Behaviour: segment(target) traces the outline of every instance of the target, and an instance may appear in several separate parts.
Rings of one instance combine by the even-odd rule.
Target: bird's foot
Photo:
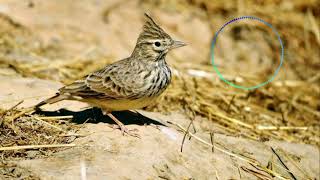
[[[135,137],[140,138],[140,135],[134,132],[136,132],[139,130],[135,129],[128,129],[125,125],[121,124],[122,125],[113,125],[113,127],[111,128],[116,129],[120,129],[123,135],[127,134],[127,135]]]
[[[125,125],[114,116],[110,113],[106,114],[115,122],[116,122],[117,125],[114,125],[113,128],[120,129],[123,135],[127,134],[127,135],[135,137],[140,138],[140,135],[133,132],[133,131],[137,131],[136,129],[132,130],[129,130],[129,129],[125,127]]]

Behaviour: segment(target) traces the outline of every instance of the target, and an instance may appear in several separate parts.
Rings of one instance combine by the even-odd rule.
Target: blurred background
[[[311,144],[319,147],[320,123],[320,37],[319,27],[320,0],[254,0],[250,1],[240,0],[230,1],[216,0],[97,0],[52,0],[48,1],[38,0],[1,0],[0,5],[0,77],[28,77],[52,80],[67,84],[110,63],[129,56],[133,49],[144,22],[144,12],[148,12],[162,28],[176,39],[186,42],[188,46],[176,50],[168,54],[167,61],[174,71],[174,78],[169,88],[157,103],[144,109],[163,113],[182,112],[192,119],[196,116],[213,122],[215,126],[203,128],[232,136],[239,136],[255,140],[266,140],[270,139]],[[223,25],[234,18],[247,15],[257,17],[269,23],[278,31],[284,46],[284,61],[279,73],[271,83],[254,90],[243,90],[232,87],[220,80],[213,68],[210,55],[214,35]],[[280,64],[280,44],[275,33],[263,23],[246,19],[230,24],[220,33],[214,50],[216,66],[228,81],[247,87],[259,84],[270,78]],[[5,103],[0,103],[5,108]]]

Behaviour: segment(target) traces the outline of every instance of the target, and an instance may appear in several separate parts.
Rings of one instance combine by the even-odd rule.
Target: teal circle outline
[[[211,51],[212,56],[211,57],[213,67],[216,72],[221,80],[222,80],[226,83],[236,88],[247,90],[250,90],[258,88],[263,86],[274,80],[275,77],[278,73],[283,63],[284,51],[284,49],[282,41],[279,34],[273,26],[265,21],[259,18],[252,16],[243,16],[233,19],[225,24],[220,28],[218,32],[217,31],[212,42]],[[272,31],[277,35],[277,36],[280,43],[281,49],[280,59],[280,63],[273,75],[266,81],[254,86],[247,87],[243,86],[237,85],[225,79],[218,69],[214,62],[214,49],[217,39],[218,35],[227,25],[239,20],[243,20],[241,19],[250,19],[259,21],[263,23],[273,30]]]

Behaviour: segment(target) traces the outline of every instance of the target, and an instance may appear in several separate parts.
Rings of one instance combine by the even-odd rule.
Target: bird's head
[[[145,13],[146,21],[143,27],[143,31],[141,32],[137,41],[136,46],[132,55],[137,56],[153,61],[158,61],[164,58],[168,52],[169,51],[176,48],[181,47],[186,45],[186,44],[180,41],[173,40],[170,35],[169,35],[158,25],[155,22],[149,15]]]

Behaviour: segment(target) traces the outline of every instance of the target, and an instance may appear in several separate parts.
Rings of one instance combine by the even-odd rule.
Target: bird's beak
[[[181,41],[177,41],[175,40],[171,46],[170,50],[171,49],[173,49],[181,47],[188,45],[187,44]]]

